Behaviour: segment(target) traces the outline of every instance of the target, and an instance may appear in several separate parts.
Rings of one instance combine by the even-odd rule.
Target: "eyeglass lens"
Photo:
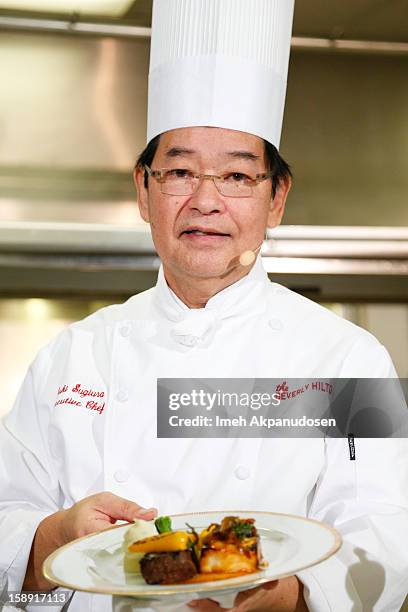
[[[201,180],[213,180],[217,189],[221,195],[228,197],[249,197],[252,193],[252,187],[242,181],[218,179],[214,177],[205,177],[201,178],[195,177],[187,177],[166,173],[161,182],[161,192],[168,195],[192,195],[197,189]]]

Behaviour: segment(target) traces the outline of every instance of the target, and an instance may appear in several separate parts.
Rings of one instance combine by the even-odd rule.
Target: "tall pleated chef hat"
[[[256,135],[279,147],[284,106],[294,4],[294,0],[154,0],[149,80],[148,120],[147,136],[148,142],[157,135],[176,128],[199,126],[213,126],[242,131]]]

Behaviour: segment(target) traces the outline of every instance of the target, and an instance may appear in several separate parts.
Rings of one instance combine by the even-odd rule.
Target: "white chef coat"
[[[21,589],[33,536],[40,521],[46,516],[104,489],[148,507],[156,506],[161,514],[238,508],[306,515],[333,525],[343,534],[344,545],[334,557],[301,574],[309,609],[317,612],[398,611],[405,595],[408,572],[408,512],[407,440],[393,439],[355,439],[356,461],[350,461],[347,439],[157,439],[156,434],[156,378],[255,377],[264,378],[317,377],[396,377],[389,355],[372,335],[304,297],[268,280],[259,258],[249,275],[212,297],[204,309],[189,310],[168,287],[161,271],[155,288],[133,297],[123,304],[108,307],[69,327],[40,352],[28,372],[12,412],[5,418],[0,431],[0,575],[11,590]],[[99,611],[111,609],[110,597],[75,592],[69,611]],[[96,401],[100,411],[86,407],[88,401]]]

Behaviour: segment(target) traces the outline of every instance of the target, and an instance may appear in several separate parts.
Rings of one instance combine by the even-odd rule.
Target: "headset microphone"
[[[262,242],[257,249],[244,251],[239,257],[239,262],[242,266],[246,267],[252,264],[255,260],[256,256],[260,250],[262,246],[263,242]]]

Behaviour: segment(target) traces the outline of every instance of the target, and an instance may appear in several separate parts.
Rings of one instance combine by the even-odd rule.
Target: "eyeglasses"
[[[229,171],[221,175],[199,174],[187,169],[178,168],[170,169],[165,168],[153,170],[145,164],[145,169],[149,176],[153,177],[160,185],[162,194],[185,196],[194,194],[203,180],[209,179],[213,181],[219,193],[223,196],[237,198],[243,198],[252,196],[253,188],[263,181],[273,176],[272,172],[259,173],[252,177],[244,173],[236,171]]]

